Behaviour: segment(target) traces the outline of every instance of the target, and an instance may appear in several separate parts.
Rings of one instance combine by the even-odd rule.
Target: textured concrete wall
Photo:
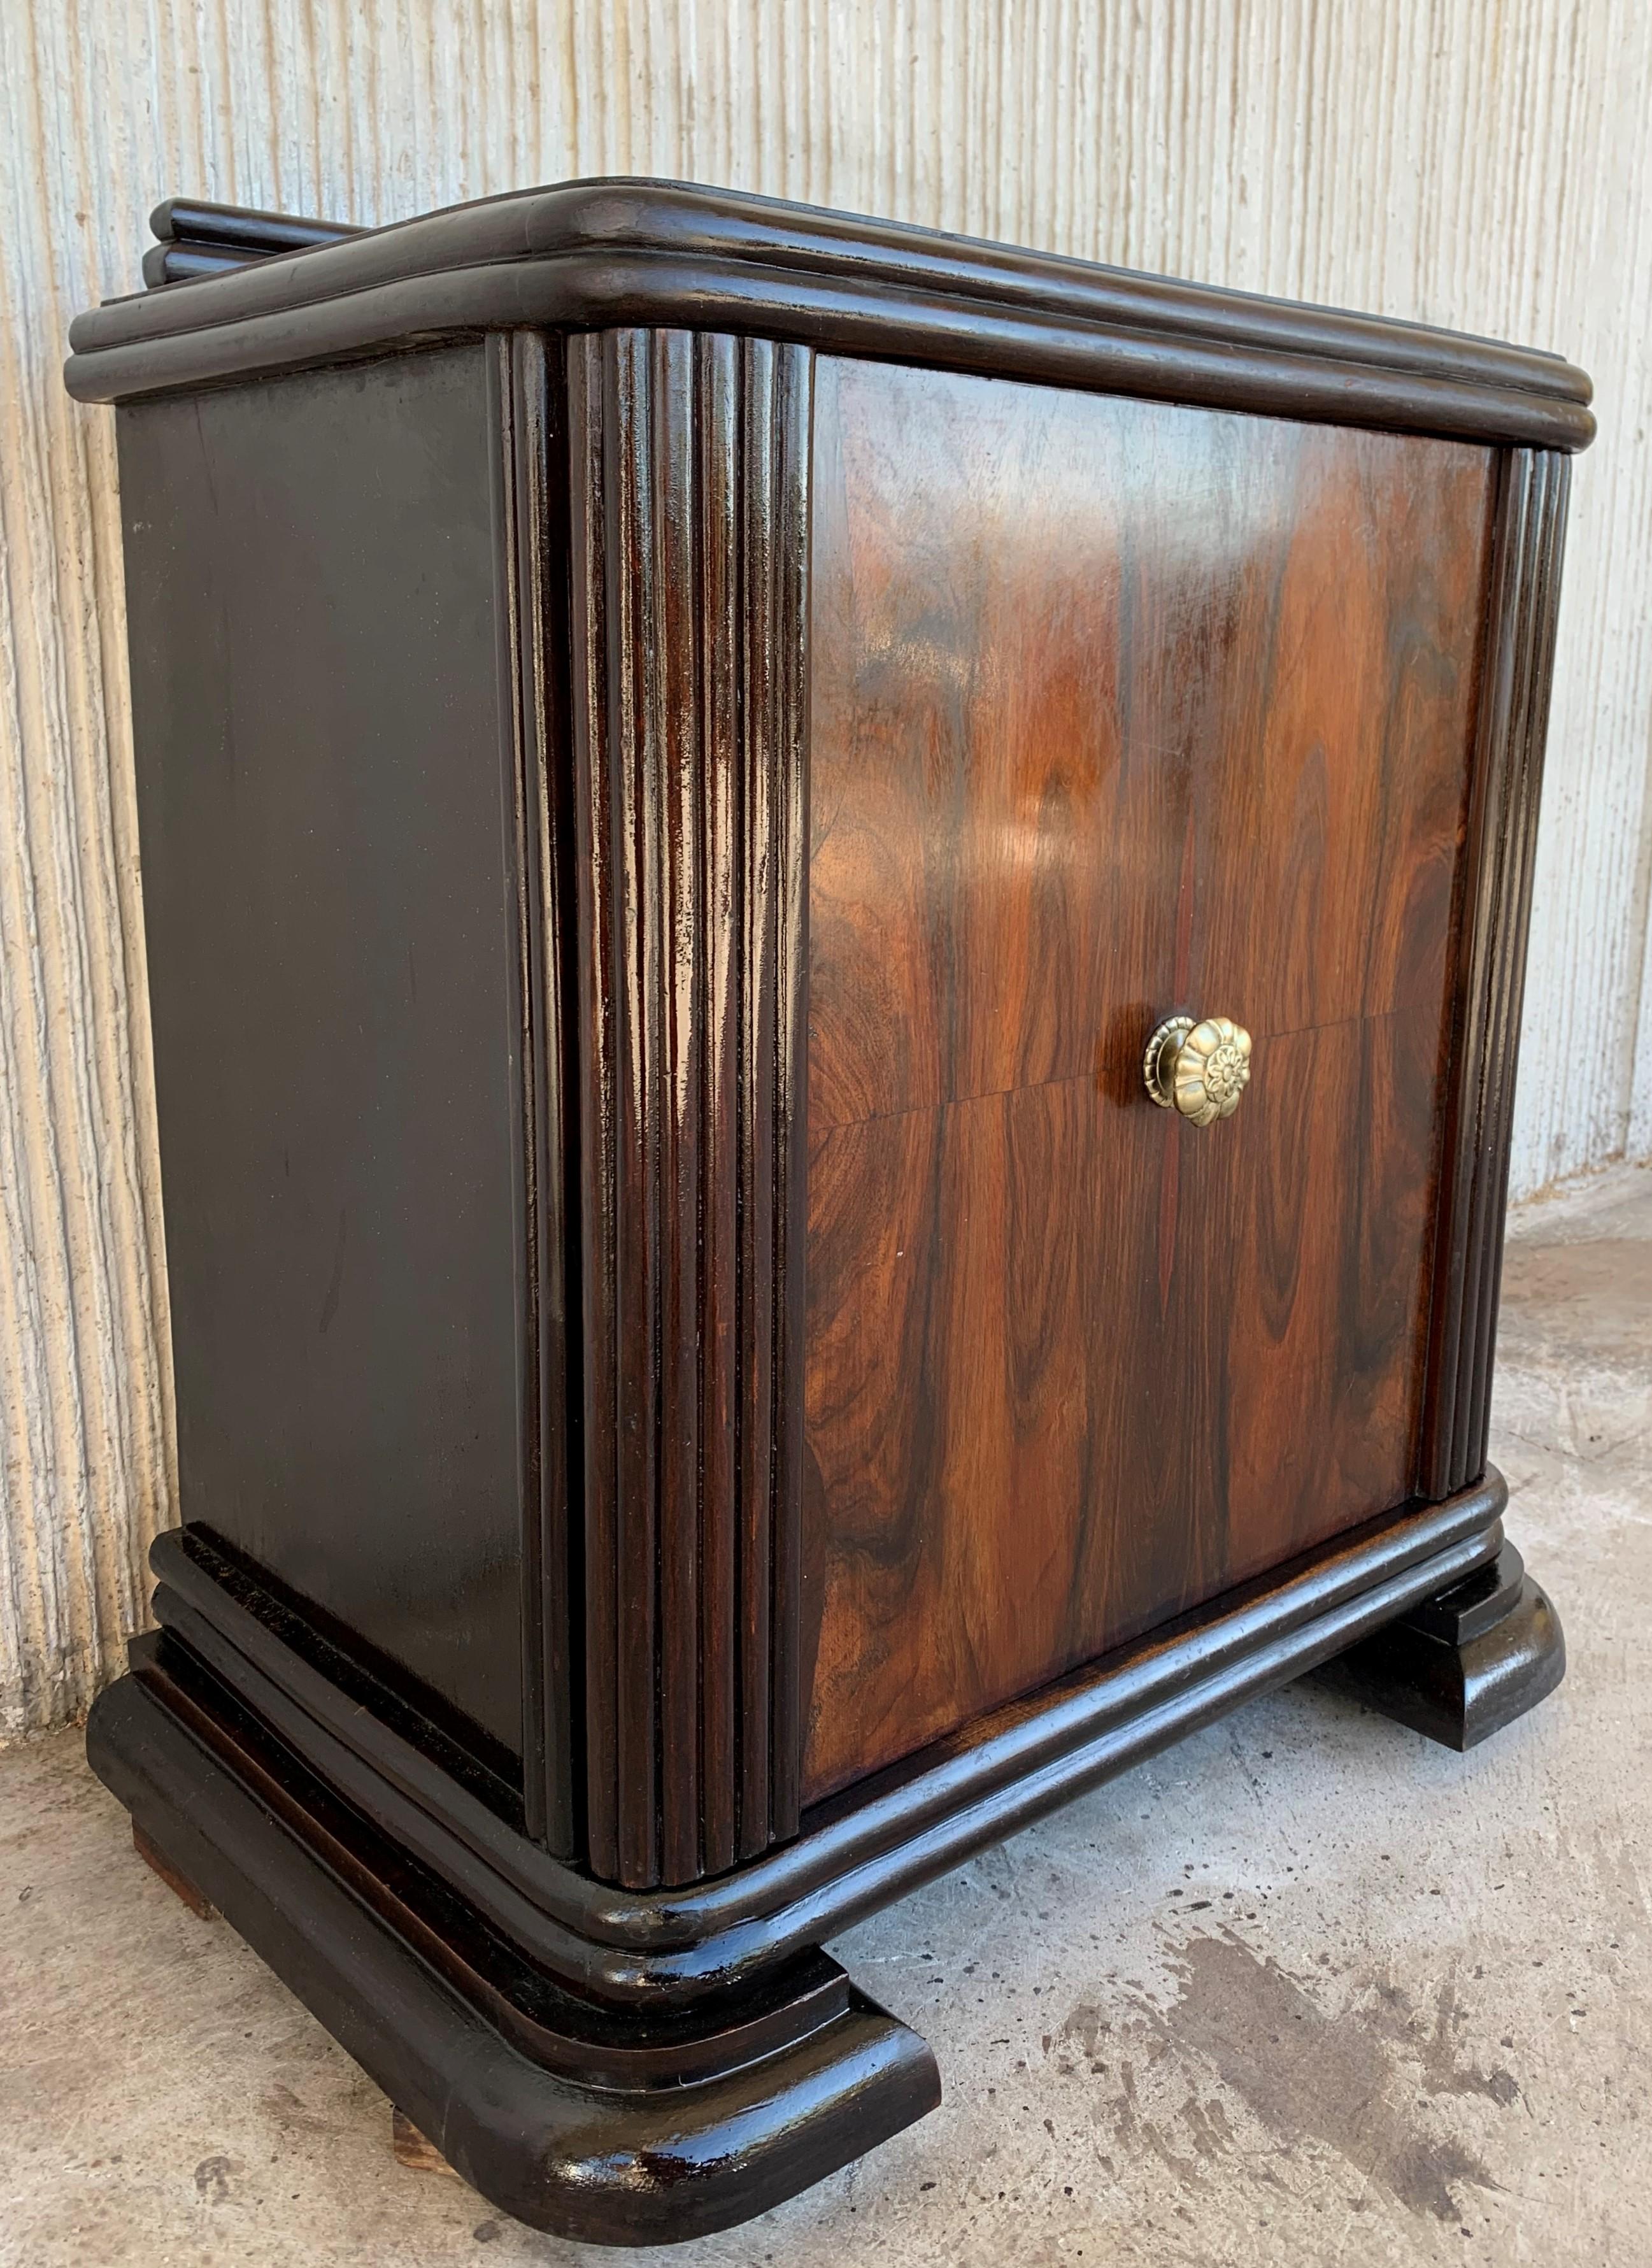
[[[1652,984],[1646,982],[1651,835],[1652,509],[1646,339],[1652,331],[1652,12],[1642,0],[0,0],[0,1733],[46,1723],[85,1706],[142,1607],[144,1550],[172,1501],[166,1318],[133,826],[110,413],[70,406],[56,374],[69,317],[97,297],[135,288],[148,207],[171,191],[374,222],[571,173],[647,172],[719,181],[1294,297],[1346,303],[1559,348],[1595,373],[1603,437],[1578,470],[1539,871],[1515,1174],[1521,1191],[1652,1145]]]

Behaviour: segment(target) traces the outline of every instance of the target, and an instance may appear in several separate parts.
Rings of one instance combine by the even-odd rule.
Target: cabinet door
[[[813,563],[804,1675],[812,1678],[803,1793],[813,1800],[1409,1497],[1415,1484],[1457,877],[1464,836],[1496,465],[1487,448],[826,359],[816,367]],[[1172,1011],[1230,1015],[1253,1034],[1252,1081],[1233,1118],[1200,1130],[1147,1100],[1141,1051],[1154,1022]]]

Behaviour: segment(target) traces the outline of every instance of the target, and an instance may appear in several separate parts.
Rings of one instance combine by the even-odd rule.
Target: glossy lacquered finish
[[[359,1706],[348,1708],[279,1634],[282,1625],[211,1553],[168,1535],[155,1549],[162,1634],[135,1642],[132,1673],[99,1701],[87,1731],[90,1756],[171,1875],[224,1912],[459,2169],[496,2203],[536,2227],[602,2242],[672,2241],[744,2220],[921,2116],[939,2095],[933,2060],[921,2041],[866,1998],[814,1947],[847,1923],[1250,1697],[1317,1664],[1496,1557],[1505,1491],[1494,1475],[1483,1489],[1344,1544],[984,1727],[977,1741],[859,1807],[827,1815],[751,1869],[688,1893],[614,1897],[470,1812],[461,1838],[432,1838],[428,1762]],[[328,1713],[361,1756],[327,1733]]]
[[[1353,1650],[1375,1705],[1464,1744],[1543,1696],[1564,1660],[1552,1609],[1506,1555],[1486,1439],[1516,1039],[1569,450],[1589,438],[1588,380],[1552,357],[693,188],[569,184],[377,232],[183,204],[162,211],[161,288],[77,323],[70,387],[121,408],[127,579],[185,1524],[155,1545],[157,1637],[92,1714],[89,1751],[160,1861],[250,1939],[449,2160],[503,2207],[565,2235],[647,2242],[727,2226],[874,2144],[934,2101],[933,2059],[819,1953],[834,1932],[1232,1706]],[[1143,1066],[1150,1034],[1176,1016],[1191,1055],[1157,1108]]]
[[[1396,1619],[1325,1666],[1326,1682],[1459,1753],[1470,1749],[1530,1710],[1555,1689],[1565,1673],[1565,1646],[1558,1617],[1546,1594],[1527,1574],[1515,1545],[1505,1542],[1495,1560],[1436,1597]]]
[[[78,399],[107,401],[427,343],[446,335],[525,327],[572,332],[635,327],[700,329],[1212,406],[1570,450],[1587,446],[1594,431],[1588,377],[1554,355],[1433,328],[1157,277],[881,220],[680,182],[619,179],[562,183],[461,207],[212,278],[211,306],[170,291],[114,300],[75,320],[65,381]]]
[[[622,1890],[557,1859],[501,1820],[464,1768],[304,1617],[271,1597],[257,1575],[192,1527],[162,1535],[151,1549],[156,1615],[173,1651],[207,1670],[327,1785],[483,1915],[536,1964],[578,1992],[643,2016],[750,1984],[778,1963],[1231,1707],[1321,1662],[1495,1557],[1508,1491],[1491,1469],[1482,1483],[1441,1505],[1411,1508],[1368,1526],[998,1712],[861,1788],[806,1814],[800,1834],[737,1869],[682,1888]]]
[[[1446,1496],[1486,1464],[1516,1071],[1570,464],[1563,458],[1513,451],[1501,469],[1455,953],[1451,1062],[1445,1086],[1446,1119],[1420,1487],[1429,1496]]]
[[[361,232],[354,228],[330,222],[181,198],[166,200],[151,212],[150,226],[157,240],[143,258],[144,280],[150,288],[226,273],[261,260],[346,240]]]
[[[800,350],[690,333],[627,330],[568,341],[571,775],[567,787],[580,1205],[586,1837],[593,1869],[631,1887],[693,1880],[796,1830],[799,1802],[795,1631],[799,1604],[805,720],[811,357]]]
[[[1485,448],[1192,411],[864,364],[820,363],[816,385],[810,898],[809,1212],[806,1529],[819,1629],[805,1779],[816,1796],[1411,1494],[1416,1469],[1456,876],[1466,814],[1496,466]],[[1198,1131],[1151,1106],[1141,1082],[1143,1042],[1166,1010],[1206,1000],[1228,1005],[1253,1035],[1251,1083],[1232,1120]]]
[[[137,1642],[133,1673],[101,1699],[88,1737],[92,1757],[187,1895],[209,1901],[271,1964],[461,2174],[494,2203],[530,2225],[590,2242],[680,2242],[743,2220],[829,2173],[935,2106],[940,2088],[931,2051],[817,1952],[799,1958],[742,1999],[697,2017],[628,2026],[544,1982],[452,1897],[387,1848],[245,1721],[226,1720],[220,1701],[151,1638]]]
[[[521,1556],[527,1505],[519,1402],[524,1325],[518,873],[501,653],[505,608],[497,504],[498,422],[486,349],[477,343],[359,372],[146,404],[122,414],[120,443],[136,770],[182,1497],[224,1535],[405,1678],[427,1714],[461,1718],[508,1788],[520,1780],[522,1739]]]

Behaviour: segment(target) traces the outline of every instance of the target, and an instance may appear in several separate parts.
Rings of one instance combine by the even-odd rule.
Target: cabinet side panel
[[[484,1750],[521,1751],[521,1039],[510,732],[501,692],[498,426],[480,345],[139,406],[121,412],[121,454],[142,850],[185,1518],[212,1528],[402,1675],[416,1697],[468,1727]]]

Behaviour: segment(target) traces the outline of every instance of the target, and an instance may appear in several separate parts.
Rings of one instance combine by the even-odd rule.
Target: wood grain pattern
[[[796,1276],[804,1163],[791,1132],[801,1121],[804,686],[810,358],[803,350],[678,331],[626,330],[577,337],[567,345],[583,1266],[586,1800],[591,1867],[630,1887],[688,1881],[791,1831],[798,1805],[794,1655],[800,1407]]]
[[[1405,1497],[1413,1486],[1454,880],[1464,814],[1494,468],[1491,451],[1058,394],[1011,385],[822,359],[817,375],[812,771],[807,1518],[815,1664],[805,1776],[808,1800]],[[1139,1050],[1156,1017],[1182,1005],[1237,1015],[1257,1036],[1253,1086],[1232,1123],[1198,1134],[1151,1108],[1139,1090]]]

